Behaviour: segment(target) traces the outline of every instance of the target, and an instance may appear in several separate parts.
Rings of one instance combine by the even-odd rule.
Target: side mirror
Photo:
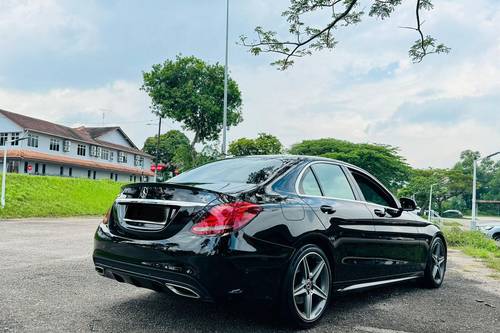
[[[400,198],[401,207],[403,211],[413,211],[417,209],[417,205],[415,201],[413,199],[402,197],[404,198]]]

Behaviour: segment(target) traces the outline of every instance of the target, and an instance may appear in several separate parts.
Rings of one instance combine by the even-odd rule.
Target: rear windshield
[[[238,158],[222,160],[210,163],[183,173],[169,180],[168,182],[175,183],[195,183],[199,184],[216,183],[235,183],[258,184],[267,180],[270,176],[284,165],[285,161],[281,159],[267,158],[260,158],[251,157],[247,158]]]

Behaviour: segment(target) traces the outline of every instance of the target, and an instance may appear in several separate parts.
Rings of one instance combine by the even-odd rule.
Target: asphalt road
[[[0,331],[67,332],[124,332],[129,331],[168,332],[265,332],[286,331],[280,322],[276,321],[270,308],[248,304],[219,305],[203,303],[138,288],[100,277],[94,271],[91,258],[93,232],[98,223],[98,219],[67,219],[63,220],[10,221],[0,222]],[[362,292],[338,295],[323,320],[312,332],[371,332],[380,333],[403,332],[500,332],[500,297],[482,289],[473,281],[450,269],[442,289],[434,290],[421,289],[413,282]],[[450,268],[455,264],[450,261]]]

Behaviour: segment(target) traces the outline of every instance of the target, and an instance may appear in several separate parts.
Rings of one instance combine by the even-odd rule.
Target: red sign
[[[28,171],[32,171],[32,165],[28,165],[27,168]]]
[[[154,172],[155,170],[160,171],[161,171],[166,168],[166,165],[162,164],[158,164],[157,166],[154,164],[152,164],[150,169]]]

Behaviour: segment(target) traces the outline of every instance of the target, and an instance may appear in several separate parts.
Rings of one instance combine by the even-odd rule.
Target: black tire
[[[492,236],[493,240],[498,241],[496,242],[500,242],[500,233],[497,233]]]
[[[332,293],[332,275],[330,265],[328,258],[322,250],[317,245],[309,244],[300,248],[294,255],[291,260],[285,276],[281,294],[280,315],[283,322],[294,327],[309,328],[318,323],[323,316],[329,304]],[[311,266],[309,270],[311,274],[305,279],[305,266]],[[321,259],[324,264],[321,269]],[[314,277],[315,270],[318,275]]]
[[[447,262],[447,250],[444,242],[440,237],[436,237],[432,242],[429,250],[427,263],[424,275],[422,279],[423,285],[428,288],[439,288],[442,284],[444,280],[446,270]]]

